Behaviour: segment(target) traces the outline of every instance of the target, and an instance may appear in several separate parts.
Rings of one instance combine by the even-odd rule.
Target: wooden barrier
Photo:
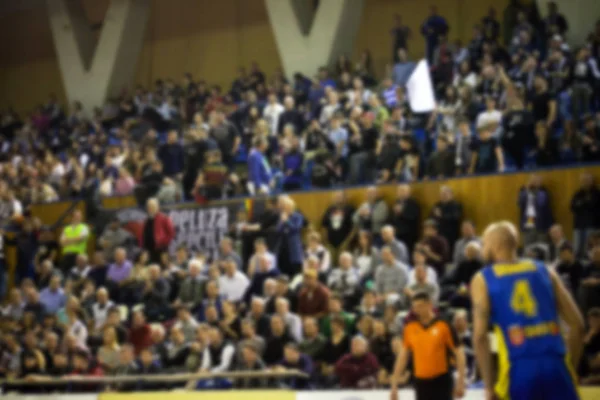
[[[31,375],[26,378],[0,380],[0,385],[36,386],[47,385],[69,385],[75,383],[101,383],[106,384],[140,382],[185,382],[195,380],[222,378],[236,380],[236,379],[257,378],[308,378],[307,374],[298,370],[260,370],[256,371],[250,370],[248,371],[201,372],[196,373],[154,374],[105,376],[84,376],[86,375],[54,377],[47,375]]]
[[[456,199],[462,203],[463,207],[464,217],[473,220],[481,229],[491,222],[505,219],[517,222],[519,218],[519,210],[517,204],[518,190],[530,180],[531,173],[517,173],[500,175],[457,178],[443,181],[418,182],[411,185],[415,198],[420,202],[422,215],[424,219],[428,216],[435,203],[439,200],[439,191],[442,186],[449,186],[454,191]],[[578,167],[535,172],[542,177],[544,186],[551,192],[551,204],[556,222],[562,224],[566,232],[570,235],[573,227],[570,206],[572,196],[578,190],[580,183],[580,176],[585,172],[591,172],[600,183],[600,166]],[[331,191],[297,193],[292,195],[298,207],[311,223],[318,227],[324,212],[331,202]],[[346,189],[351,204],[357,205],[365,200],[365,187]],[[390,204],[394,201],[396,185],[381,186],[381,194]]]
[[[468,177],[437,181],[419,182],[412,184],[413,194],[421,205],[423,218],[427,217],[434,205],[438,201],[440,188],[445,185],[453,189],[456,199],[462,203],[465,217],[474,221],[479,227],[483,227],[491,222],[506,219],[517,222],[519,217],[519,210],[517,204],[517,196],[520,188],[528,182],[532,173],[523,173]],[[592,173],[600,183],[600,166],[595,165],[586,167],[576,167],[535,172],[542,177],[544,186],[551,192],[551,203],[556,222],[562,224],[568,235],[572,232],[572,214],[570,210],[571,197],[579,188],[581,175],[585,172]],[[295,200],[299,208],[313,225],[318,227],[324,212],[331,202],[332,191],[292,192],[291,197]],[[53,223],[69,206],[70,202],[32,205],[33,215],[38,216],[45,223]],[[115,197],[102,199],[103,206],[110,209],[136,206],[135,198],[130,197]],[[346,192],[352,204],[358,205],[365,199],[365,187],[347,188]],[[381,193],[391,205],[395,197],[396,185],[381,186]],[[83,208],[82,202],[78,207]]]

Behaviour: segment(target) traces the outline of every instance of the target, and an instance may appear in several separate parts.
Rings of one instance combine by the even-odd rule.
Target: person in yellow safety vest
[[[90,233],[88,225],[82,222],[82,214],[80,210],[75,210],[72,216],[71,223],[64,228],[60,238],[60,241],[62,256],[60,265],[63,273],[67,273],[75,264],[77,256],[81,254],[87,254],[87,246],[88,238]]]

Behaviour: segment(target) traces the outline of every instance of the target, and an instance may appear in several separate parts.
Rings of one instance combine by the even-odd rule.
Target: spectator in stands
[[[329,250],[322,245],[321,235],[317,232],[310,232],[307,236],[307,247],[305,253],[306,260],[311,257],[315,257],[319,260],[319,264],[318,268],[321,275],[328,273],[331,266],[331,254]]]
[[[140,310],[137,310],[132,313],[131,325],[128,336],[128,341],[133,345],[134,353],[139,356],[143,350],[152,348],[153,340],[152,338],[153,334],[152,328],[147,324],[144,312]]]
[[[476,371],[475,358],[471,328],[469,326],[467,310],[459,309],[453,314],[452,326],[456,334],[458,341],[462,347],[465,354],[466,360],[468,383],[472,382],[475,378]]]
[[[303,341],[299,343],[299,350],[314,360],[321,355],[327,339],[319,332],[319,328],[316,318],[308,317],[303,320]]]
[[[562,226],[559,224],[554,224],[549,230],[549,245],[548,260],[554,263],[557,259],[561,248],[566,245],[571,246],[565,236]]]
[[[327,279],[327,284],[330,289],[342,296],[344,303],[346,309],[352,309],[357,305],[360,295],[360,287],[361,279],[357,269],[354,266],[354,262],[352,254],[348,252],[344,252],[340,254],[339,261],[339,267],[331,271]]]
[[[280,196],[278,204],[280,212],[277,230],[280,234],[279,243],[277,254],[277,265],[281,272],[289,276],[293,276],[301,271],[303,259],[303,253],[301,238],[301,232],[304,222],[304,218],[300,213],[296,211],[296,205],[293,199],[288,196]]]
[[[307,317],[322,318],[327,312],[327,307],[330,294],[328,289],[323,284],[318,281],[318,274],[316,270],[312,269],[306,269],[304,272],[303,284],[298,294],[298,314],[303,318]]]
[[[77,255],[82,254],[86,254],[87,250],[87,243],[90,233],[89,226],[82,222],[82,212],[76,209],[73,213],[70,224],[65,227],[61,235],[60,241],[62,257],[61,264],[61,269],[65,275],[75,264]]]
[[[421,32],[426,41],[426,52],[427,58],[431,66],[433,63],[433,54],[438,45],[440,36],[446,35],[450,29],[447,22],[443,17],[439,15],[436,6],[431,6],[431,10],[430,14],[421,25]]]
[[[377,383],[377,374],[380,367],[376,357],[372,353],[368,351],[368,342],[364,337],[357,335],[352,340],[350,353],[343,356],[335,365],[335,371],[340,380],[340,385],[345,388],[358,388],[362,389],[375,387]]]
[[[150,261],[158,264],[161,260],[161,253],[167,250],[171,242],[175,236],[175,230],[170,217],[160,212],[158,199],[152,198],[147,201],[146,208],[148,214],[148,218],[144,222],[142,233],[139,239],[140,247],[148,251],[150,257]]]
[[[224,274],[219,277],[219,292],[223,299],[233,302],[238,302],[242,300],[250,284],[248,277],[238,269],[237,263],[232,259],[223,262],[224,268]]]
[[[117,248],[114,252],[114,262],[109,267],[106,274],[107,286],[111,294],[111,297],[119,300],[124,299],[125,293],[120,289],[126,285],[131,274],[133,267],[132,263],[127,258],[126,252],[124,248]]]
[[[538,121],[535,126],[535,132],[537,140],[537,144],[533,152],[535,156],[536,165],[540,167],[547,167],[555,165],[560,162],[558,144],[554,138],[550,136],[549,130],[545,121]]]
[[[352,218],[356,228],[371,232],[374,236],[376,242],[380,242],[380,236],[381,229],[387,222],[389,214],[389,208],[383,197],[381,197],[376,187],[369,187],[366,191],[366,201],[359,206]]]
[[[391,250],[393,254],[395,259],[405,264],[409,263],[409,255],[408,250],[406,246],[403,242],[396,238],[394,227],[390,225],[387,225],[381,228],[381,235],[382,241],[384,246],[388,246]]]
[[[573,216],[574,235],[573,240],[574,249],[576,257],[585,257],[585,244],[592,231],[600,228],[600,217],[597,215],[600,208],[600,191],[594,181],[594,176],[588,173],[584,173],[581,178],[581,187],[573,196],[571,200],[571,209]]]
[[[40,301],[43,306],[46,313],[55,314],[59,311],[59,309],[63,308],[66,302],[66,296],[63,289],[61,287],[61,278],[57,275],[53,275],[51,278],[48,286],[40,292]]]
[[[456,287],[466,289],[470,284],[472,278],[483,266],[481,250],[481,244],[476,241],[470,241],[465,247],[463,251],[463,259],[458,263],[450,276],[446,279],[446,283],[455,285]],[[457,293],[465,298],[468,294],[461,289]]]
[[[597,384],[600,380],[600,313],[600,309],[594,308],[587,313],[588,323],[589,328],[584,339],[584,347],[582,361],[579,370],[580,374],[585,377],[582,380],[582,384]]]
[[[356,247],[354,250],[353,255],[355,263],[355,266],[362,281],[372,278],[380,261],[378,248],[373,245],[371,234],[367,231],[362,230],[358,232],[358,239]]]
[[[90,316],[93,321],[93,327],[94,331],[101,331],[107,322],[109,311],[115,306],[114,302],[110,300],[109,294],[106,288],[101,287],[96,290],[96,300],[90,308]]]
[[[202,364],[201,369],[204,371],[217,372],[224,372],[232,369],[234,365],[235,347],[230,343],[225,341],[221,330],[213,327],[209,329],[208,333],[209,345],[203,350]]]
[[[269,316],[265,312],[265,299],[258,297],[254,297],[251,301],[250,306],[250,310],[247,316],[254,324],[258,335],[264,338],[268,337],[270,333],[270,324]]]
[[[97,358],[100,365],[105,373],[110,374],[114,372],[119,364],[120,348],[114,328],[110,327],[106,327],[103,331],[103,344],[98,350]]]
[[[600,160],[600,135],[598,123],[595,122],[593,116],[589,115],[584,118],[584,131],[582,135],[582,161],[587,162],[592,162]]]
[[[133,239],[133,235],[121,226],[119,219],[115,217],[104,230],[98,241],[99,245],[103,250],[105,255],[105,259],[111,260],[115,252],[118,247],[126,247],[129,242]]]
[[[437,304],[440,293],[440,289],[437,283],[428,279],[427,266],[423,264],[414,266],[414,281],[405,287],[403,292],[406,298],[411,298],[417,293],[424,292],[428,294],[434,306]],[[415,254],[422,254],[418,250]]]
[[[582,309],[585,311],[595,307],[600,307],[600,292],[598,289],[600,286],[600,246],[596,246],[591,250],[590,259],[590,263],[584,273],[583,278],[581,281],[581,297]]]
[[[286,330],[293,339],[298,343],[302,341],[302,322],[300,318],[297,314],[290,312],[290,306],[288,300],[284,298],[277,298],[276,303],[276,314],[279,315],[284,322],[286,327]]]
[[[265,338],[257,334],[256,329],[256,324],[251,318],[247,318],[241,321],[241,337],[239,341],[237,346],[236,353],[240,360],[243,355],[243,348],[248,346],[252,347],[257,354],[261,357],[264,353],[266,344]]]
[[[332,250],[332,258],[336,260],[340,252],[344,250],[349,246],[349,242],[352,236],[352,217],[354,213],[354,207],[349,204],[343,191],[337,191],[332,194],[333,202],[326,210],[321,220],[321,225],[325,233],[326,242]]]
[[[456,171],[455,166],[455,152],[453,148],[449,147],[448,139],[444,135],[439,135],[436,142],[436,150],[431,154],[427,163],[424,179],[441,179],[454,176]]]
[[[521,227],[521,232],[523,236],[523,242],[524,246],[538,242],[544,242],[548,230],[553,222],[553,218],[552,211],[550,207],[550,200],[549,193],[543,185],[540,175],[532,175],[527,185],[521,188],[518,197],[518,204],[520,209]]]
[[[182,305],[187,307],[193,312],[197,311],[201,304],[204,297],[204,287],[206,278],[201,275],[202,263],[199,259],[192,259],[189,263],[189,274],[180,285],[176,300],[173,305],[176,307]]]
[[[438,276],[444,276],[445,264],[449,257],[449,247],[447,239],[439,234],[438,224],[434,219],[430,219],[424,222],[423,239],[416,245],[415,249],[423,251],[427,258],[427,264],[432,266],[436,271]]]
[[[400,301],[399,294],[403,293],[404,289],[408,283],[408,278],[409,272],[407,266],[395,258],[390,246],[384,246],[381,251],[382,264],[378,266],[375,275],[375,288],[380,301],[395,302]]]
[[[465,250],[466,247],[469,243],[474,242],[481,244],[481,239],[476,235],[476,231],[474,221],[467,220],[462,222],[461,227],[461,238],[457,240],[454,246],[453,255],[453,264],[458,265],[466,259]]]
[[[270,366],[276,365],[283,357],[284,347],[288,342],[293,342],[293,339],[286,329],[285,323],[280,315],[274,314],[270,320],[270,334],[267,339],[264,356],[264,360],[267,365]]]
[[[265,154],[268,144],[266,138],[258,137],[253,140],[253,147],[248,157],[248,192],[252,195],[259,194],[266,195],[270,194],[273,186],[273,178],[271,168]]]
[[[343,300],[340,295],[334,294],[329,298],[328,307],[328,314],[321,319],[320,328],[321,333],[326,337],[330,337],[332,333],[331,324],[334,318],[339,318],[343,320],[346,333],[350,334],[354,331],[355,325],[355,315],[344,310],[349,308],[344,308]]]
[[[250,344],[246,344],[241,350],[242,355],[236,369],[239,371],[262,371],[267,368],[256,348]],[[236,380],[235,385],[236,389],[253,389],[266,388],[268,384],[267,380],[263,378],[242,378]]]
[[[579,291],[581,279],[584,273],[584,268],[581,262],[576,257],[573,249],[566,241],[559,249],[557,257],[558,257],[556,268],[557,273],[563,281],[565,285],[570,291],[575,299]]]
[[[189,345],[185,342],[185,338],[181,330],[176,327],[172,327],[170,333],[169,341],[166,350],[165,357],[163,361],[163,367],[167,368],[172,373],[185,371],[185,362],[190,352]]]
[[[275,369],[276,370],[284,371],[289,370],[297,370],[307,375],[307,377],[298,377],[280,379],[279,386],[296,390],[304,390],[312,388],[313,362],[309,357],[301,352],[296,343],[287,343],[284,348],[284,354],[283,358]]]
[[[432,218],[437,222],[439,231],[440,233],[446,240],[450,249],[452,249],[459,236],[460,226],[463,214],[463,209],[461,204],[454,197],[452,189],[447,186],[442,186],[440,190],[440,200],[435,204],[430,216]]]
[[[161,271],[159,266],[155,264],[148,266],[148,276],[143,290],[142,301],[144,305],[144,309],[147,316],[150,321],[159,321],[164,319],[168,313],[169,307],[168,298],[170,290],[169,284],[166,279],[161,276]]]
[[[397,195],[396,201],[391,210],[390,221],[391,225],[395,228],[395,233],[397,238],[406,245],[408,251],[412,252],[414,246],[418,239],[419,231],[420,213],[420,206],[416,200],[411,196],[411,189],[409,185],[403,184],[398,186],[396,193]]]
[[[471,174],[475,173],[480,174],[486,173],[503,172],[505,168],[504,157],[501,147],[497,139],[493,137],[494,127],[496,124],[487,123],[478,127],[478,140],[471,143],[472,159],[471,157],[469,172]]]

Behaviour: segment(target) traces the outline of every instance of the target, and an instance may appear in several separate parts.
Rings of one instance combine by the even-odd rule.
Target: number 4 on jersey
[[[527,280],[519,280],[514,283],[511,299],[511,307],[515,313],[521,314],[531,318],[537,316],[537,303],[535,298],[532,294],[531,288]]]

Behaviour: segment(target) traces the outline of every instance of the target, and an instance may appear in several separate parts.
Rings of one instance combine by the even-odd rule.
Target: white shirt
[[[268,104],[265,108],[263,112],[263,116],[270,125],[270,135],[276,135],[280,116],[285,110],[284,106],[278,103],[273,104]]]
[[[219,283],[220,293],[225,299],[229,301],[236,302],[240,301],[243,297],[249,285],[249,280],[244,273],[237,271],[231,278],[227,275],[222,275],[219,279]]]
[[[221,355],[221,361],[219,365],[214,365],[212,360],[209,347],[207,346],[203,351],[202,363],[201,367],[202,369],[217,373],[222,372],[229,370],[232,365],[233,359],[235,352],[235,347],[230,343],[224,345]]]
[[[502,117],[502,113],[498,110],[487,111],[487,110],[480,113],[477,118],[476,125],[477,128],[493,123],[500,124]]]
[[[302,327],[302,321],[300,317],[294,313],[288,312],[283,318],[286,326],[291,336],[299,343],[303,340]]]
[[[86,327],[84,323],[77,319],[68,329],[68,334],[69,334],[75,337],[77,341],[77,345],[82,348],[87,348],[87,343],[88,332]]]
[[[427,265],[426,282],[429,283],[434,284],[438,284],[438,280],[437,273],[432,267],[428,266]],[[416,283],[416,276],[415,269],[413,268],[411,269],[410,269],[408,281],[408,286],[410,286]]]
[[[92,305],[92,313],[94,321],[94,327],[96,330],[100,330],[105,323],[107,318],[108,311],[114,306],[113,302],[109,300],[102,308],[97,302]]]

